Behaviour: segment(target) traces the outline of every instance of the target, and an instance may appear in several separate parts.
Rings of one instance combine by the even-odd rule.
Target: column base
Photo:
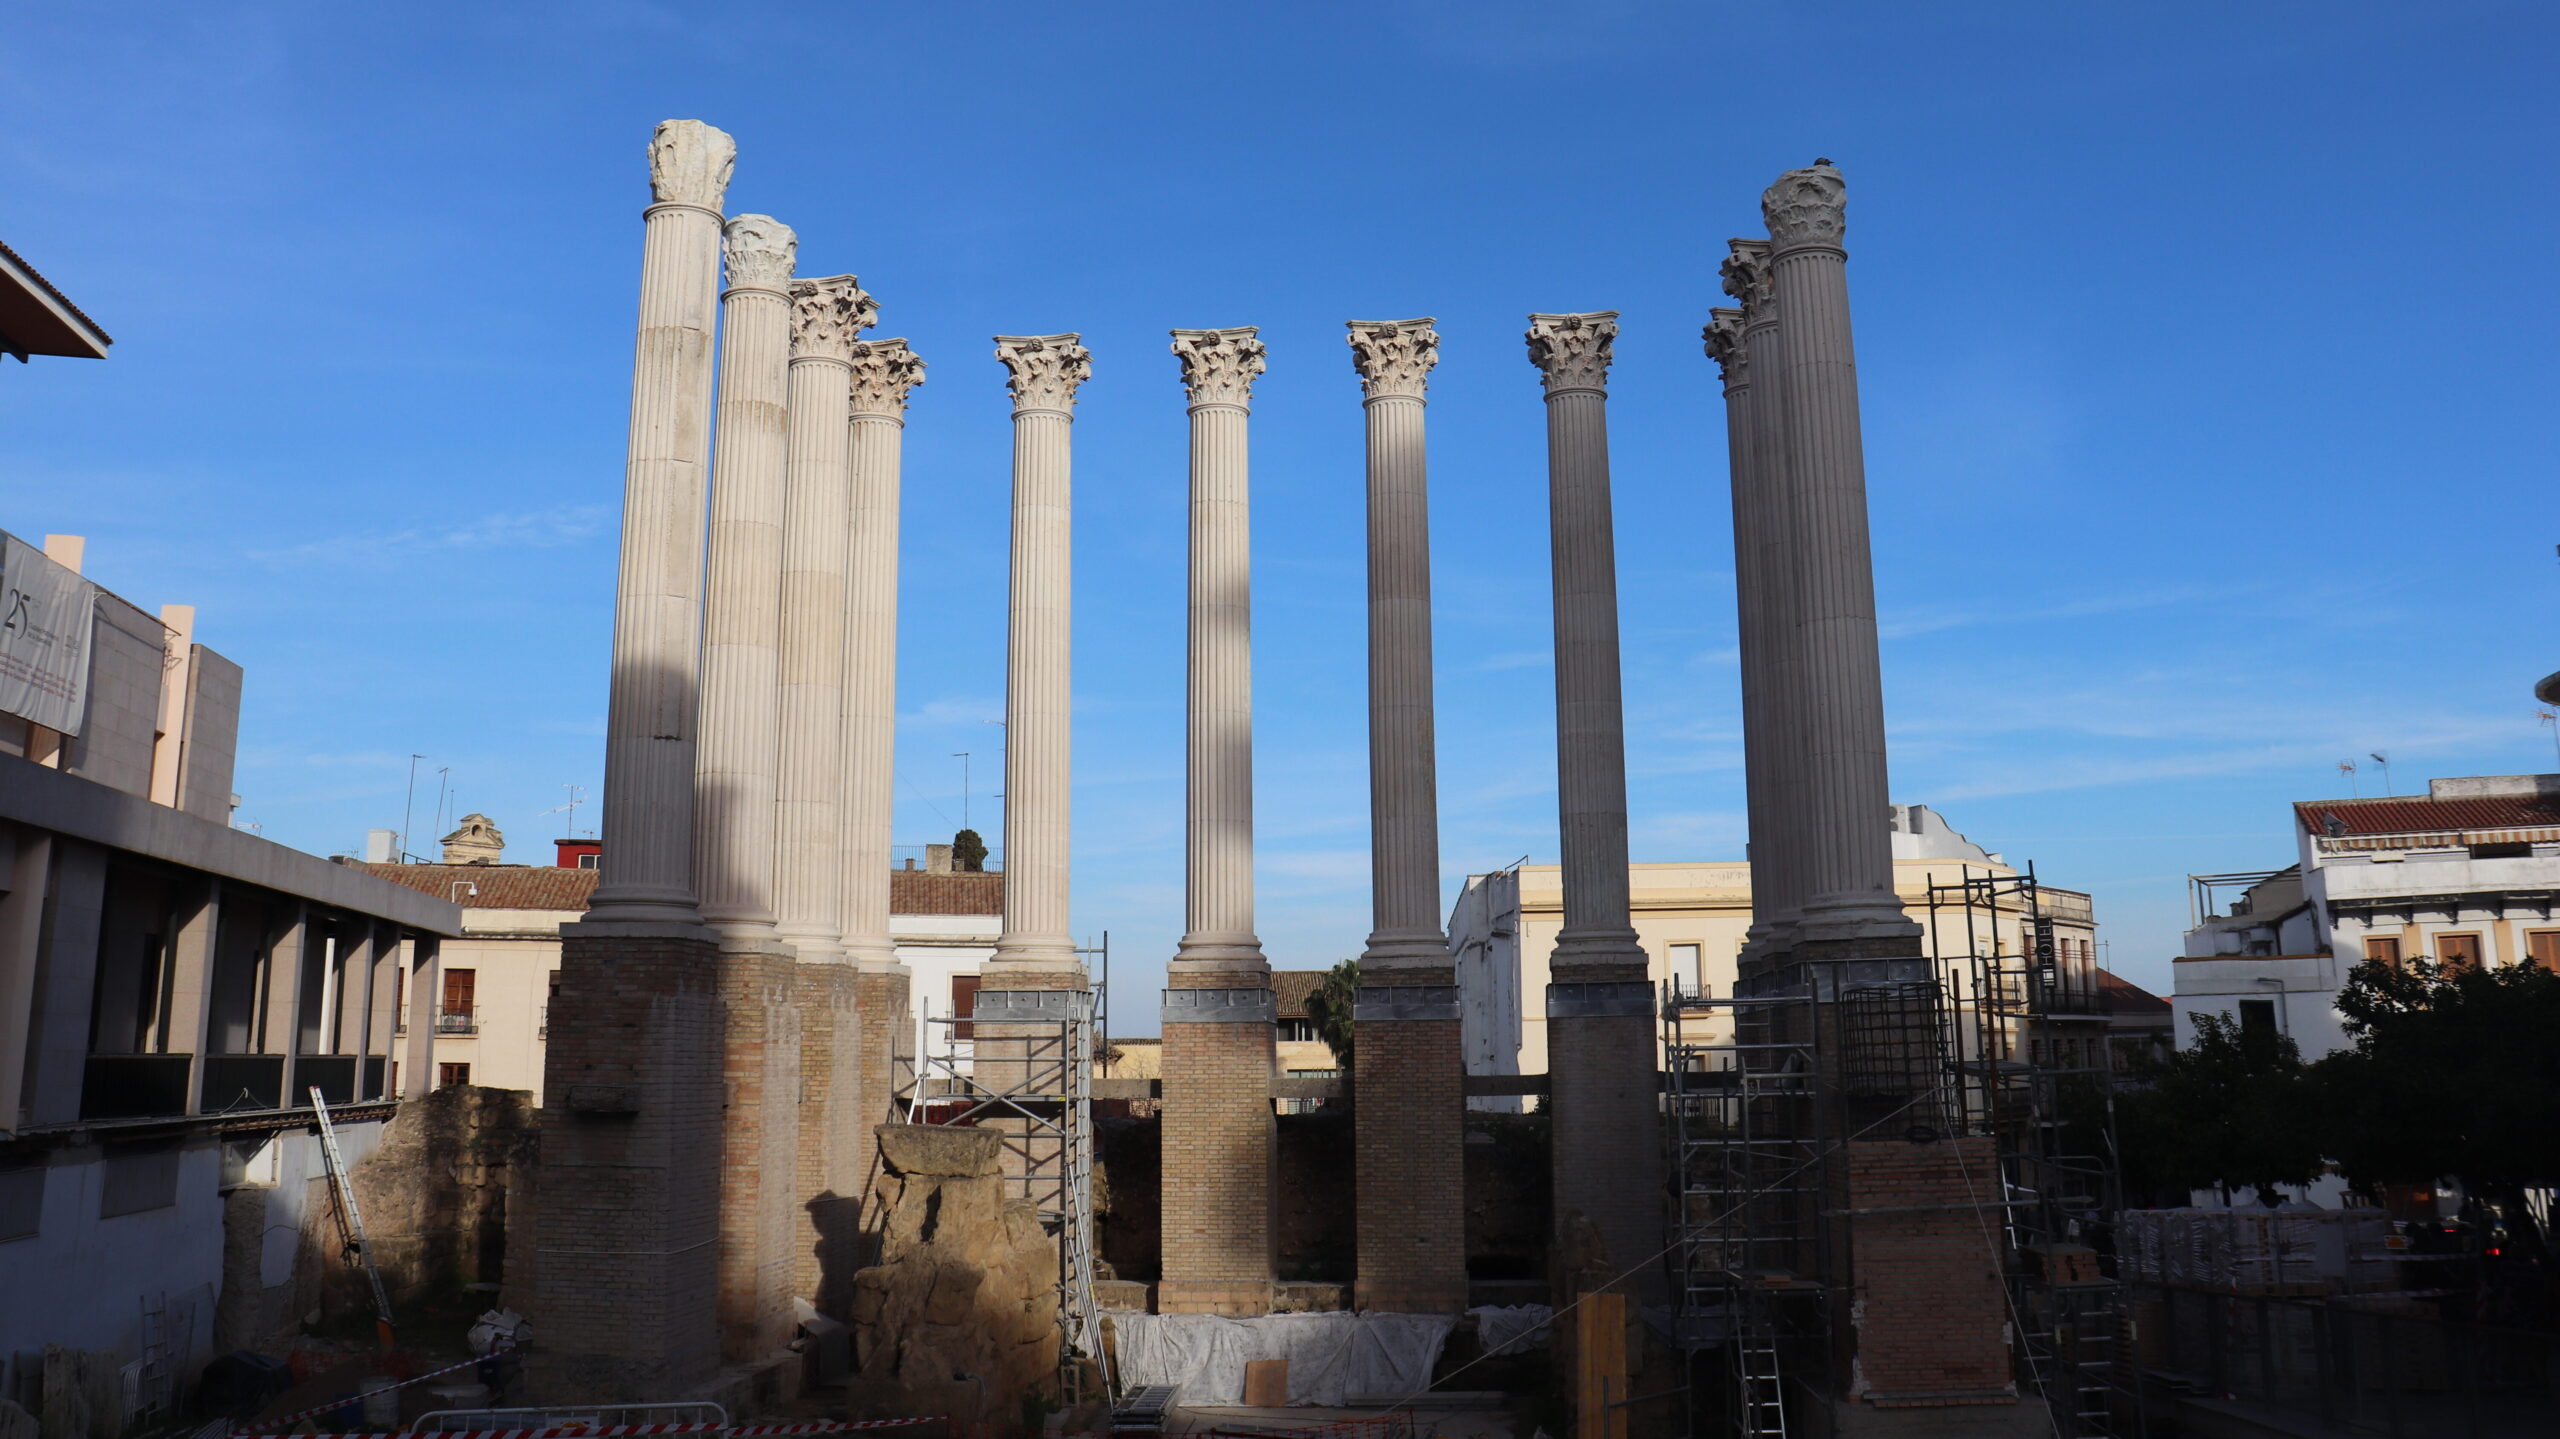
[[[785,947],[769,944],[724,948],[720,956],[725,1106],[720,1159],[720,1319],[722,1356],[730,1362],[751,1364],[783,1350],[792,1336],[793,1244],[799,1217],[792,1167],[801,1150],[802,1005],[796,964]]]
[[[1635,1272],[1611,1287],[1641,1303],[1658,1302],[1664,1290],[1660,1263],[1645,1262],[1665,1245],[1667,1231],[1663,1200],[1664,1141],[1660,1114],[1656,1032],[1647,993],[1629,993],[1642,1007],[1615,1014],[1595,1012],[1605,1006],[1584,1002],[1567,1004],[1585,1013],[1559,1013],[1558,999],[1585,1000],[1602,986],[1558,984],[1550,986],[1548,1030],[1554,1219],[1560,1246],[1577,1213],[1599,1230],[1610,1274]],[[1587,991],[1582,997],[1558,994],[1574,988]]]
[[[853,1275],[871,1261],[859,1229],[866,1178],[861,1157],[868,1135],[862,1112],[860,971],[841,963],[799,965],[795,995],[800,1013],[800,1144],[779,1163],[797,1177],[792,1212],[794,1293],[831,1318],[849,1321]]]
[[[698,926],[621,926],[587,923],[565,928],[546,1046],[542,1159],[534,1174],[531,1255],[510,1255],[510,1286],[530,1279],[528,1313],[545,1337],[528,1358],[529,1381],[549,1398],[635,1402],[678,1398],[712,1377],[720,1368],[719,1255],[724,1092],[721,955]]]
[[[1355,1009],[1354,1073],[1356,1273],[1353,1305],[1360,1310],[1452,1314],[1466,1308],[1468,1287],[1465,1250],[1463,1057],[1455,987],[1443,985],[1363,987]],[[1445,1008],[1448,1018],[1386,1017],[1399,1012],[1436,1013]],[[1421,991],[1400,998],[1396,988]]]
[[[1168,1004],[1163,1033],[1161,1236],[1163,1275],[1157,1290],[1158,1312],[1254,1316],[1270,1313],[1273,1296],[1277,1130],[1270,1086],[1274,1068],[1274,1035],[1267,990],[1168,990],[1168,997],[1263,995],[1264,1004],[1224,1004],[1216,1009],[1237,1019],[1176,1023],[1178,1017],[1205,1011]]]

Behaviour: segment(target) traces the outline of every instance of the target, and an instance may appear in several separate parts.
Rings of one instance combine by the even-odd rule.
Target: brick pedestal
[[[1966,1409],[1974,1412],[1966,1433],[2044,1432],[2039,1411],[2016,1402],[1996,1212],[1976,1207],[1999,1198],[1998,1166],[1989,1138],[1974,1137],[1917,1143],[1900,1140],[1855,1141],[1846,1145],[1855,1358],[1848,1403],[1881,1419],[1903,1410],[1906,1422],[1943,1424]]]
[[[720,953],[725,1099],[721,1155],[719,1305],[722,1356],[729,1361],[752,1362],[781,1351],[792,1335],[793,1253],[798,1224],[794,1159],[801,1146],[801,1023],[795,961],[780,945],[732,946]]]
[[[1357,1255],[1354,1307],[1365,1310],[1418,1313],[1459,1312],[1466,1307],[1463,1056],[1454,985],[1421,987],[1362,987],[1355,1011],[1354,1075]]]
[[[860,1236],[861,1152],[869,1127],[860,1106],[858,972],[841,962],[799,965],[795,987],[799,1009],[800,1142],[797,1151],[779,1162],[797,1173],[792,1217],[794,1291],[829,1316],[849,1320],[852,1276],[867,1260]]]
[[[589,921],[566,928],[550,1011],[533,1240],[536,1276],[529,1316],[542,1337],[529,1356],[529,1380],[547,1400],[666,1401],[710,1379],[719,1365],[718,1274],[724,1083],[720,953],[697,926]]]
[[[1260,988],[1169,990],[1163,1032],[1162,1278],[1157,1289],[1158,1312],[1260,1316],[1272,1311],[1277,1124],[1270,1092],[1275,1060],[1270,991]],[[1174,1022],[1177,1014],[1232,1010],[1231,1016],[1206,1022]],[[1182,1002],[1215,997],[1209,1005]]]
[[[1643,1302],[1657,1302],[1663,1291],[1661,1264],[1647,1261],[1667,1243],[1663,1174],[1665,1137],[1659,1112],[1655,1033],[1648,980],[1616,983],[1550,985],[1548,1027],[1554,1216],[1560,1235],[1576,1211],[1591,1221],[1606,1242],[1612,1273],[1643,1266],[1614,1288]]]
[[[854,1159],[857,1196],[870,1196],[878,1171],[876,1125],[904,1119],[903,1113],[893,1113],[899,1079],[898,1058],[912,1048],[911,973],[905,966],[856,968],[853,978],[857,1040],[852,1051],[859,1087],[853,1098]],[[877,1217],[865,1215],[861,1220],[861,1265],[876,1263]]]

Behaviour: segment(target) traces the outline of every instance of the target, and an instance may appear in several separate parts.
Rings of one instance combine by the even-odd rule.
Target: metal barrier
[[[718,1404],[703,1401],[609,1405],[526,1407],[438,1410],[422,1415],[406,1427],[413,1431],[492,1431],[537,1430],[578,1427],[593,1431],[671,1425],[729,1427],[727,1411]]]
[[[2443,1434],[2489,1439],[2550,1435],[2560,1398],[2560,1335],[2448,1319],[2425,1299],[2371,1297],[2319,1300],[2143,1288],[2132,1305],[2133,1355],[2154,1394],[2174,1405],[2182,1397],[2201,1406],[2256,1406],[2314,1420],[2326,1430],[2424,1438]]]

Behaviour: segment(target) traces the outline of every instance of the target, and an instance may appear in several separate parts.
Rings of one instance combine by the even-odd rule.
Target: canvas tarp
[[[1406,1395],[1425,1390],[1456,1317],[1447,1315],[1347,1312],[1284,1314],[1245,1319],[1200,1315],[1156,1315],[1114,1310],[1106,1316],[1114,1327],[1119,1375],[1123,1386],[1178,1384],[1184,1404],[1235,1405],[1243,1403],[1245,1363],[1257,1360],[1288,1359],[1288,1396],[1291,1404],[1340,1406],[1354,1395]]]

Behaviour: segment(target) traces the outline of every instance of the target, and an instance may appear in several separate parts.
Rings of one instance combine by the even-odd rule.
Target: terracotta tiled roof
[[[356,863],[349,866],[470,908],[583,912],[587,907],[600,875],[598,870],[554,867]]]
[[[2149,1013],[2166,1014],[2173,1008],[2170,1002],[2122,978],[2111,971],[2100,969],[2098,973],[2099,991],[2107,998],[2114,1013],[2121,1015]]]
[[[2436,799],[2421,797],[2300,802],[2294,806],[2300,824],[2310,835],[2328,835],[2328,816],[2335,815],[2349,835],[2560,827],[2560,796],[2519,795]]]
[[[895,869],[891,873],[890,909],[893,914],[920,915],[999,915],[1003,913],[1004,879],[1002,872],[970,872],[936,873],[918,870]]]
[[[1326,976],[1327,971],[1317,970],[1300,971],[1276,970],[1271,976],[1276,1008],[1276,1017],[1286,1019],[1308,1017],[1307,1001]]]

